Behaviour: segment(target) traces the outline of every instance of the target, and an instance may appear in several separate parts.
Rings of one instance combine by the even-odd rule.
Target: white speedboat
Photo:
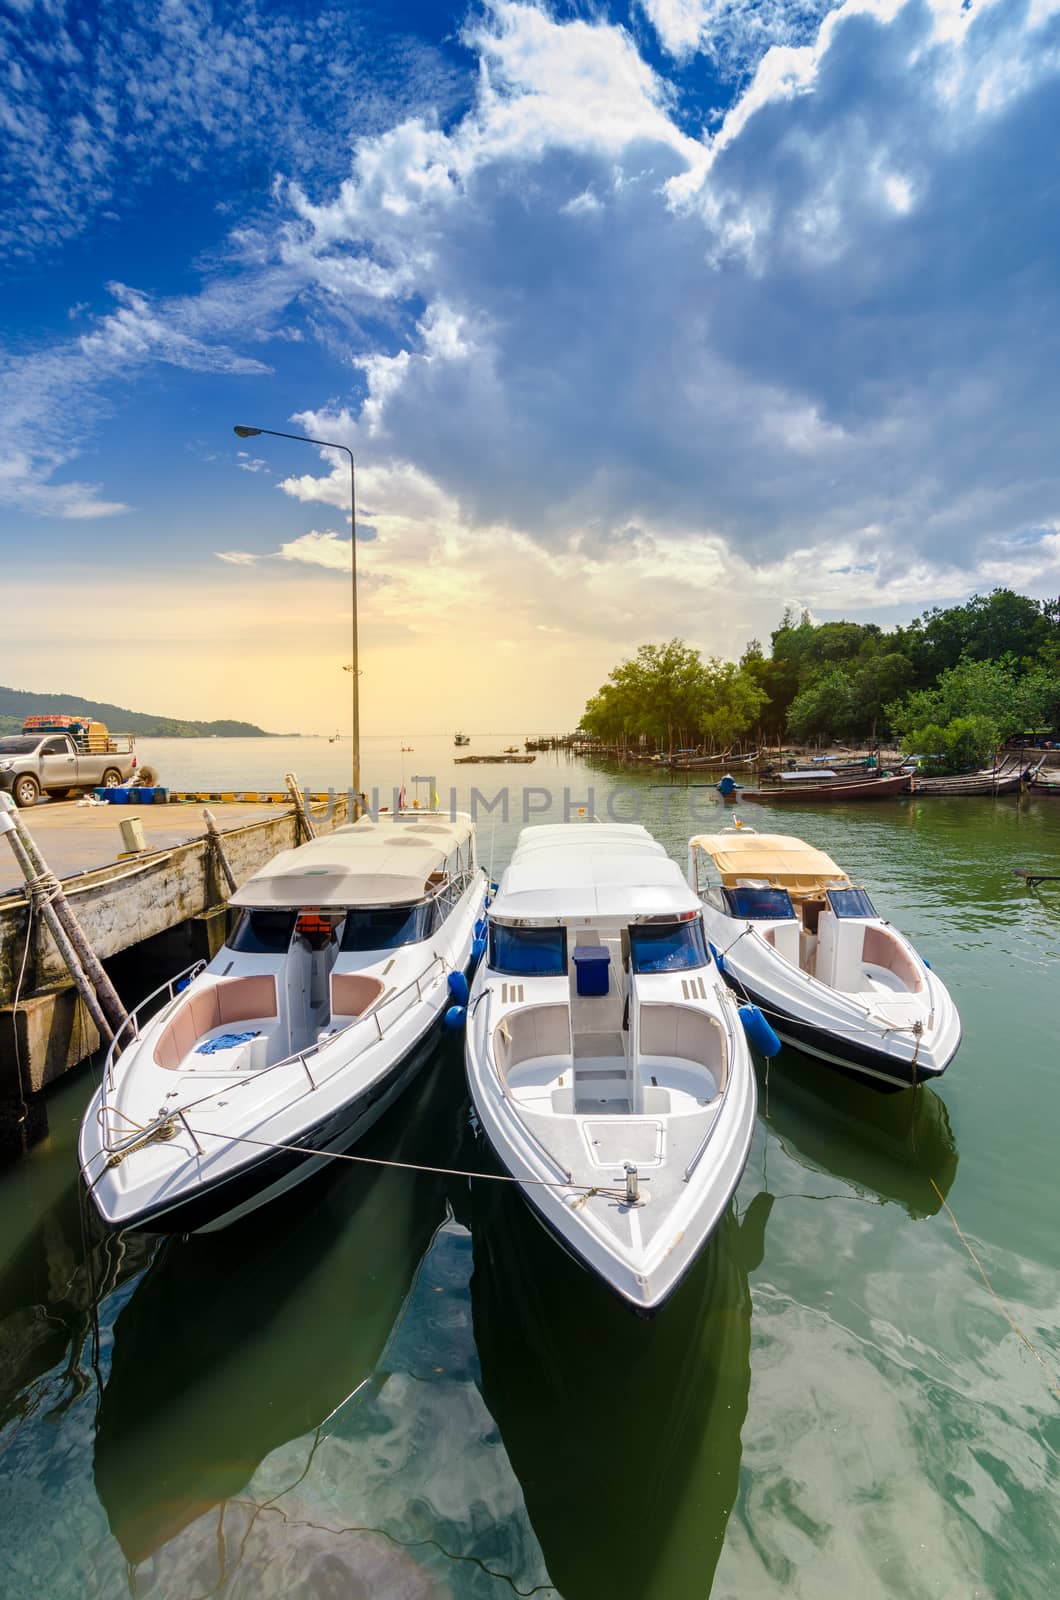
[[[866,890],[856,885],[827,854],[792,836],[757,833],[747,827],[690,840],[689,881],[703,902],[704,921],[726,975],[739,994],[760,1008],[780,1038],[881,1090],[894,1090],[940,1076],[955,1054],[961,1039],[960,1017],[945,986],[900,931],[878,915]]]
[[[466,1065],[475,1110],[497,1157],[562,1244],[639,1312],[656,1310],[677,1285],[724,1213],[745,1167],[755,1122],[756,1080],[737,1005],[708,955],[699,903],[676,866],[643,827],[634,825],[578,824],[525,828],[489,913],[489,947],[473,984],[466,1037]]]
[[[484,911],[486,881],[475,860],[474,827],[468,818],[416,812],[359,821],[277,856],[238,889],[230,902],[241,914],[220,953],[183,987],[174,980],[168,1002],[146,1021],[147,1005],[135,1014],[120,1057],[113,1046],[81,1129],[79,1152],[83,1179],[104,1221],[112,1227],[183,1233],[223,1227],[307,1176],[333,1151],[347,1148],[370,1127],[422,1067],[451,998],[464,999],[476,925]]]

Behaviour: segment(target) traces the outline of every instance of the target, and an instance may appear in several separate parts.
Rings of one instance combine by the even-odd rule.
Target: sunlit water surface
[[[964,1046],[939,1087],[877,1098],[785,1051],[762,1082],[755,1147],[733,1208],[679,1294],[654,1322],[638,1322],[559,1252],[505,1185],[338,1165],[295,1195],[217,1237],[100,1241],[82,1216],[74,1173],[76,1126],[92,1085],[88,1071],[53,1092],[50,1141],[0,1180],[0,1484],[5,1597],[382,1597],[409,1600],[537,1594],[573,1600],[889,1596],[942,1600],[1050,1596],[1060,1592],[1056,1390],[986,1287],[939,1198],[944,1194],[1004,1306],[1059,1381],[1056,981],[1060,896],[1029,892],[1012,873],[1019,864],[1060,870],[1060,800],[920,800],[742,816],[824,845],[913,939],[951,987],[964,1018]],[[501,870],[524,815],[562,821],[564,800],[614,815],[639,816],[681,861],[689,834],[726,817],[708,790],[671,790],[551,754],[526,767],[454,767],[449,739],[366,740],[365,787],[431,775],[444,802],[509,789],[508,819],[478,807],[481,856]],[[360,1147],[366,1154],[492,1171],[472,1126],[458,1042],[446,1041],[428,1072]],[[314,788],[347,782],[342,742],[143,741],[142,752],[174,787],[274,787],[288,769]]]

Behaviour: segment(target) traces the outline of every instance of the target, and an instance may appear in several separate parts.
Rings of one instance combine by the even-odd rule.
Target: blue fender
[[[726,971],[725,957],[715,946],[711,941],[707,941],[710,954],[720,974],[724,975]]]
[[[758,1007],[751,1004],[745,1004],[739,1007],[739,1013],[748,1041],[757,1052],[768,1059],[777,1055],[781,1048],[781,1041]]]
[[[453,1005],[446,1010],[443,1021],[444,1029],[451,1032],[459,1031],[464,1028],[467,1016],[467,1010],[465,1006],[459,1005]]]
[[[463,973],[453,971],[448,976],[448,986],[451,996],[457,1007],[466,1008],[469,998],[469,987],[467,979]]]
[[[476,966],[482,958],[486,950],[486,940],[482,937],[477,937],[472,941],[471,954],[472,965]]]

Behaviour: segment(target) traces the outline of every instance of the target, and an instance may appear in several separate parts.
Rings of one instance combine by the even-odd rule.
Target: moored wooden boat
[[[1021,771],[1011,774],[974,773],[947,777],[923,778],[914,774],[912,788],[917,795],[1002,795],[1021,792],[1026,777]]]
[[[904,773],[896,775],[850,781],[829,782],[771,787],[756,790],[744,789],[742,798],[746,801],[772,803],[776,801],[800,803],[821,801],[826,802],[860,801],[886,798],[906,792],[911,788],[911,774]]]

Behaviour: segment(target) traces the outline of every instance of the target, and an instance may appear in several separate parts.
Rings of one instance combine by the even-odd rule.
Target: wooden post
[[[297,824],[300,837],[303,842],[311,840],[315,837],[315,831],[295,774],[288,772],[285,776],[285,783],[294,804]]]
[[[56,877],[56,887],[50,901],[66,935],[93,986],[111,1029],[115,1032],[128,1021],[128,1012],[88,939],[62,889],[62,885]],[[37,841],[9,801],[5,811],[12,820],[22,848],[26,853],[37,877],[52,877],[48,865],[37,847]]]
[[[113,1037],[114,1031],[104,1013],[97,995],[79,959],[78,953],[60,921],[54,901],[40,894],[38,907],[61,956],[85,1004],[102,1042],[109,1043]],[[10,809],[0,809],[0,831],[6,834],[27,883],[27,901],[32,909],[34,903],[32,886],[39,876],[22,840],[21,831]]]
[[[236,892],[237,882],[224,848],[221,834],[216,825],[215,819],[209,808],[204,808],[203,813],[207,828],[209,846],[215,857],[226,882],[230,894]]]

